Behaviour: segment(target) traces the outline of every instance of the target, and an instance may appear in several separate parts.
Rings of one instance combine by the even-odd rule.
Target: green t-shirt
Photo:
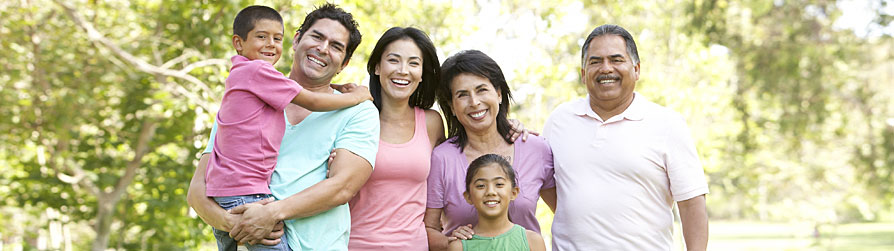
[[[475,235],[470,239],[466,240],[462,240],[463,248],[464,251],[524,251],[530,250],[526,234],[526,229],[517,224],[515,224],[509,231],[495,237],[486,237]]]

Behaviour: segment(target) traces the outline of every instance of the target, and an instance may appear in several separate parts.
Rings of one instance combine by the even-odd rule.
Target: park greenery
[[[499,62],[516,97],[510,115],[536,131],[559,104],[584,96],[586,91],[579,81],[581,43],[592,28],[608,22],[623,25],[636,37],[642,63],[637,92],[684,115],[694,136],[709,183],[708,210],[712,220],[747,220],[771,222],[808,222],[820,230],[842,223],[894,221],[894,13],[894,0],[839,1],[711,0],[677,1],[480,0],[382,1],[345,0],[335,2],[355,15],[364,38],[347,67],[333,82],[364,84],[366,60],[379,36],[390,26],[415,26],[427,32],[435,43],[441,60],[463,49],[481,49]],[[145,0],[117,1],[14,0],[0,2],[0,165],[0,245],[16,245],[31,249],[194,249],[214,240],[209,227],[190,210],[184,196],[220,101],[229,64],[232,19],[241,8],[253,4],[265,4],[282,12],[287,36],[293,34],[307,12],[322,1],[187,1]],[[861,5],[871,21],[854,27],[842,27],[845,5]],[[275,66],[288,75],[290,52]]]

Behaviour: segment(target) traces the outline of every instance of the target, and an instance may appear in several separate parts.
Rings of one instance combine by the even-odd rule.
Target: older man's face
[[[586,86],[592,100],[598,102],[618,102],[632,98],[633,92],[635,88],[635,83],[638,79],[639,73],[639,63],[635,64],[626,49],[625,42],[621,36],[609,34],[596,37],[591,40],[581,72],[582,80]]]

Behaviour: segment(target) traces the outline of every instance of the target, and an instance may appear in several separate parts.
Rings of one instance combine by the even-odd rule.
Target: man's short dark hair
[[[340,23],[349,31],[349,40],[347,44],[346,53],[342,63],[342,65],[348,62],[354,52],[361,42],[362,36],[358,28],[358,24],[353,18],[352,14],[345,11],[334,4],[330,3],[327,3],[318,7],[307,15],[298,31],[300,33],[298,40],[300,41],[301,39],[312,25],[318,20],[325,18],[331,19]]]
[[[640,61],[638,54],[636,45],[634,40],[631,34],[625,29],[617,25],[610,24],[606,24],[598,27],[591,31],[582,47],[581,58],[581,64],[583,65],[586,60],[587,51],[592,40],[596,37],[609,34],[621,36],[625,41],[626,48],[627,52],[632,59],[633,66],[634,65],[638,64]]]
[[[234,34],[245,40],[249,32],[254,29],[256,23],[260,20],[268,19],[279,22],[282,26],[283,20],[280,14],[275,10],[266,6],[253,5],[245,8],[240,11],[235,18],[233,24],[233,30]]]

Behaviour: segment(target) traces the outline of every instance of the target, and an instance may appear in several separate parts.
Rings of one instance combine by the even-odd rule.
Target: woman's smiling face
[[[392,42],[385,48],[380,61],[376,66],[375,73],[379,78],[382,88],[382,95],[386,97],[397,99],[409,99],[418,86],[422,79],[423,67],[423,59],[422,52],[412,39],[408,38],[403,38]]]
[[[496,118],[500,108],[499,106],[502,98],[501,94],[487,78],[472,74],[465,73],[457,75],[450,83],[451,97],[451,107],[454,114],[467,132],[485,132],[489,130],[496,132]]]

